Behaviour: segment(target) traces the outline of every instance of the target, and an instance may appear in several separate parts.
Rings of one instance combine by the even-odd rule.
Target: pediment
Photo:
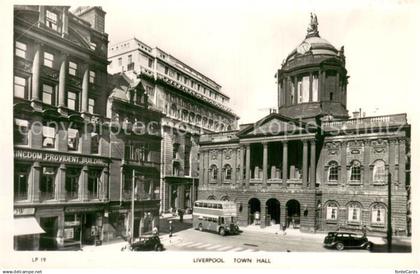
[[[290,119],[286,117],[282,116],[278,114],[271,114],[266,117],[260,120],[255,123],[250,125],[238,133],[239,137],[256,136],[272,136],[281,135],[288,134],[286,135],[300,134],[312,131],[311,128],[308,128],[305,123]]]

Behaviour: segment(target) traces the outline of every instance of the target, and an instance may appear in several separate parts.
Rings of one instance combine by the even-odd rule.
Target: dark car
[[[160,238],[157,236],[150,236],[146,237],[140,237],[139,241],[134,242],[129,248],[133,251],[161,251],[163,250],[163,246],[160,241]]]
[[[363,235],[359,235],[354,233],[340,232],[329,232],[327,236],[325,237],[324,242],[324,247],[328,247],[337,249],[338,250],[342,250],[345,248],[364,248],[369,250],[373,247],[373,243],[369,241],[367,237]]]

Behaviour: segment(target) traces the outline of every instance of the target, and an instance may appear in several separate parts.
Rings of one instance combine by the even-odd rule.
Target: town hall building
[[[410,133],[406,113],[372,117],[362,117],[361,113],[355,113],[351,119],[347,109],[347,94],[348,76],[345,64],[344,46],[339,51],[319,35],[316,15],[311,15],[311,22],[305,38],[300,45],[289,54],[276,74],[278,89],[278,109],[254,123],[241,125],[239,130],[227,131],[202,135],[200,139],[200,181],[198,195],[199,199],[233,200],[237,205],[240,225],[259,225],[263,227],[276,224],[309,232],[337,230],[358,231],[366,229],[368,234],[385,234],[390,224],[395,235],[410,235]]]

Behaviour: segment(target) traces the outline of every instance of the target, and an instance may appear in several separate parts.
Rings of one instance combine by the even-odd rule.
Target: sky
[[[241,118],[240,123],[254,122],[268,114],[270,108],[276,108],[277,97],[275,73],[281,66],[282,61],[305,37],[310,17],[310,12],[315,12],[318,18],[320,35],[338,49],[344,44],[349,78],[348,93],[348,109],[350,113],[360,108],[369,116],[416,111],[415,101],[408,95],[416,90],[415,82],[418,76],[418,64],[413,57],[418,54],[418,9],[414,9],[412,4],[398,4],[412,1],[377,1],[352,4],[351,6],[340,6],[330,1],[300,1],[295,6],[286,6],[285,2],[265,1],[167,1],[158,0],[133,2],[123,1],[106,1],[101,4],[106,12],[106,31],[109,35],[110,44],[136,37],[150,46],[157,46],[219,83],[222,87],[222,91],[231,98],[230,105]],[[132,3],[129,9],[120,3]]]

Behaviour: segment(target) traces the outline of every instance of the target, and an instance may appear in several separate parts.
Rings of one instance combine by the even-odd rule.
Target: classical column
[[[66,54],[63,54],[61,57],[61,61],[59,73],[59,87],[58,89],[59,107],[65,107],[66,105],[65,99],[66,87],[67,66],[67,58]]]
[[[313,188],[315,187],[316,171],[316,144],[315,140],[311,140],[310,143],[311,148],[310,155],[310,187]]]
[[[200,153],[199,171],[199,182],[202,186],[204,183],[205,164],[204,166],[205,151],[204,150],[201,150]]]
[[[265,204],[262,204],[260,207],[260,226],[261,228],[265,228],[266,217],[267,209]]]
[[[34,162],[31,170],[28,185],[28,198],[29,202],[39,202],[39,185],[41,177],[41,167],[39,162]]]
[[[302,167],[303,171],[302,176],[302,185],[303,187],[307,187],[308,185],[307,175],[308,167],[308,141],[306,140],[302,140],[303,144]]]
[[[282,93],[283,101],[283,105],[287,106],[287,79],[285,76],[283,79],[283,88]]]
[[[235,148],[237,149],[233,149],[233,155],[234,153],[233,160],[233,166],[231,172],[232,179],[231,177],[231,179],[233,184],[236,184],[237,178],[237,166],[238,150],[240,148]]]
[[[40,62],[41,46],[39,43],[35,43],[34,52],[34,56],[32,66],[32,94],[31,99],[34,100],[40,100],[41,96],[40,95],[40,68],[41,64]]]
[[[249,186],[250,178],[250,155],[251,153],[250,144],[246,144],[246,184],[247,188]]]
[[[58,201],[65,201],[66,199],[66,191],[65,187],[66,177],[66,165],[61,163],[58,169],[57,175],[55,179],[55,199]]]
[[[347,145],[346,141],[342,141],[344,142],[341,142],[341,154],[340,152],[341,158],[340,168],[341,176],[341,183],[343,186],[346,185],[347,181]]]
[[[239,149],[240,151],[240,156],[239,171],[238,180],[241,185],[243,184],[243,171],[244,165],[243,167],[244,163],[244,147],[242,146],[241,145]]]
[[[400,140],[399,138],[399,155],[398,164],[399,169],[398,174],[398,184],[402,186],[403,188],[405,185],[405,180],[406,172],[405,174],[406,156],[406,142],[405,138],[401,138]]]
[[[100,200],[104,201],[108,199],[108,189],[109,175],[109,171],[108,167],[104,167],[102,176],[101,189],[99,196]]]
[[[219,161],[218,176],[217,174],[218,178],[217,184],[220,186],[222,185],[224,179],[224,175],[223,158],[224,153],[222,152],[225,150],[221,149],[220,148],[220,152],[219,157],[220,155]]]
[[[294,96],[293,100],[294,100],[293,104],[297,104],[298,100],[298,90],[297,81],[297,77],[295,74],[294,79]]]
[[[283,155],[282,172],[282,179],[284,189],[286,186],[287,188],[288,170],[288,141],[283,141]]]
[[[313,74],[311,71],[309,74],[309,102],[312,102],[313,100]]]
[[[89,67],[90,66],[86,65],[83,76],[82,85],[82,103],[81,112],[86,113],[88,112],[88,98],[89,80]]]
[[[320,70],[318,70],[318,101],[322,102],[321,101],[323,100],[323,96],[322,81],[322,71]]]
[[[263,180],[262,184],[264,188],[265,187],[267,186],[267,178],[268,178],[267,174],[268,168],[267,169],[268,155],[268,143],[264,141],[263,146]]]
[[[371,182],[370,169],[369,165],[370,159],[370,147],[368,139],[363,142],[364,144],[364,148],[363,167],[363,181],[362,181],[364,185],[369,185]]]

